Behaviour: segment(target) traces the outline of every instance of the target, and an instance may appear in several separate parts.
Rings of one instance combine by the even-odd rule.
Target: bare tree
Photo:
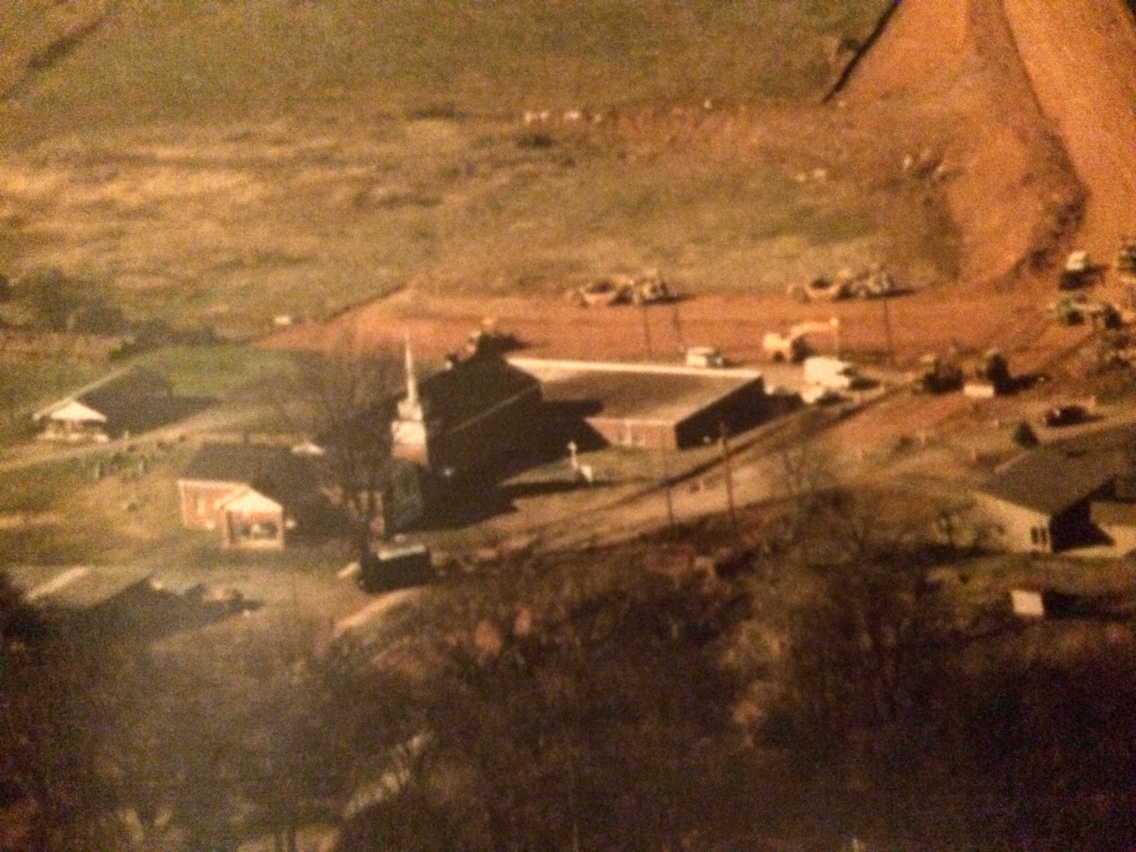
[[[378,349],[362,345],[353,330],[346,331],[326,351],[296,354],[290,370],[276,391],[277,408],[291,429],[305,434],[322,448],[325,473],[343,505],[353,519],[361,552],[368,546],[369,530],[382,508],[381,501],[390,454],[390,424],[394,398],[404,379],[402,360],[393,348]]]

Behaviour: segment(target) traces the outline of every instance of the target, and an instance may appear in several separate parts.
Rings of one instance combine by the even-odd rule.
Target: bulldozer
[[[652,270],[638,275],[616,275],[600,278],[569,291],[567,297],[571,304],[581,307],[611,306],[625,304],[645,305],[673,300],[675,297],[668,284],[656,271]]]
[[[900,291],[893,278],[881,264],[874,263],[868,267],[858,270],[847,268],[840,270],[835,277],[819,276],[804,284],[793,284],[788,291],[788,295],[799,302],[833,301],[851,297],[862,298],[880,298],[894,295]]]
[[[913,380],[912,389],[917,393],[939,394],[946,393],[961,389],[964,377],[962,369],[955,363],[945,360],[934,354],[926,354],[920,360],[919,369]]]
[[[1077,325],[1089,322],[1096,328],[1110,330],[1119,328],[1123,323],[1122,315],[1113,303],[1088,298],[1078,294],[1069,294],[1061,297],[1047,306],[1047,311],[1056,322],[1063,325]]]

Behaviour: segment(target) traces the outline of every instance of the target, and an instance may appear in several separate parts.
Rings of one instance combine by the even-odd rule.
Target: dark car
[[[1087,410],[1082,406],[1073,404],[1053,406],[1046,411],[1042,418],[1043,424],[1048,427],[1058,427],[1072,425],[1084,422],[1087,418]]]
[[[368,554],[361,562],[357,581],[360,588],[369,593],[379,593],[431,583],[435,578],[430,551],[425,545],[411,544],[406,546],[384,548]]]

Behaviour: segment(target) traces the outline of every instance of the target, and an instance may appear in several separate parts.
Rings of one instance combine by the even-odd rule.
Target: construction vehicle
[[[657,270],[651,270],[634,277],[630,282],[630,298],[633,304],[640,305],[672,301],[675,296],[666,281],[662,279]]]
[[[804,380],[806,385],[842,391],[851,389],[857,378],[854,365],[841,359],[828,356],[813,356],[804,359]]]
[[[804,303],[816,301],[833,301],[846,298],[850,295],[848,280],[833,279],[823,276],[819,276],[804,284],[793,284],[788,291],[789,296],[799,302]]]
[[[812,353],[812,349],[805,336],[816,333],[833,335],[833,353],[839,356],[840,346],[840,319],[835,317],[827,321],[807,321],[793,325],[786,333],[770,332],[765,334],[762,343],[763,350],[767,357],[776,362],[784,362],[799,363]]]
[[[817,301],[833,301],[850,297],[867,298],[887,297],[896,294],[899,290],[893,278],[880,264],[873,264],[869,267],[857,271],[847,268],[840,270],[835,277],[818,276],[805,284],[796,284],[789,287],[788,295],[801,303]]]
[[[569,291],[567,297],[570,303],[580,307],[610,306],[629,303],[639,305],[644,305],[672,300],[675,296],[666,282],[662,279],[657,271],[652,270],[638,275],[617,275],[600,278]]]
[[[1056,322],[1063,325],[1076,325],[1089,322],[1096,328],[1111,329],[1119,328],[1123,323],[1121,314],[1112,303],[1091,299],[1079,294],[1068,294],[1049,304],[1046,309]]]
[[[851,295],[861,298],[884,298],[894,295],[899,291],[894,279],[880,264],[874,264],[865,271],[860,273],[854,277],[848,286]]]
[[[956,364],[945,360],[934,354],[926,354],[920,360],[920,368],[913,380],[913,390],[918,393],[938,394],[951,392],[962,388],[964,378],[962,369]]]
[[[1074,290],[1079,289],[1089,284],[1098,271],[1098,267],[1090,263],[1089,252],[1082,250],[1072,252],[1067,256],[1058,281],[1058,289],[1063,290]]]
[[[1136,237],[1130,236],[1124,236],[1121,240],[1121,244],[1116,258],[1115,267],[1123,283],[1130,285],[1136,285]]]

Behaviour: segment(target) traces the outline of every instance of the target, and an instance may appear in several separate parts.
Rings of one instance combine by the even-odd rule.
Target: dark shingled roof
[[[267,496],[285,501],[312,494],[318,486],[318,479],[312,458],[292,453],[288,447],[238,443],[211,443],[203,445],[191,459],[181,477],[181,481],[202,481],[248,485]]]
[[[1051,516],[1059,514],[1103,487],[1116,477],[1131,471],[1136,463],[1136,427],[1120,427],[1095,432],[1049,444],[1014,460],[996,474],[980,491],[992,497]]]
[[[535,377],[513,366],[501,358],[491,355],[477,355],[459,362],[452,367],[434,374],[422,382],[419,390],[428,419],[440,419],[445,430],[453,430],[482,415],[497,405],[527,392],[539,391],[540,384]]]
[[[121,419],[133,413],[136,408],[143,407],[153,398],[171,394],[172,386],[167,378],[151,370],[136,365],[111,373],[40,410],[32,417],[37,421],[47,417],[73,400],[77,401],[102,414],[112,421]]]

